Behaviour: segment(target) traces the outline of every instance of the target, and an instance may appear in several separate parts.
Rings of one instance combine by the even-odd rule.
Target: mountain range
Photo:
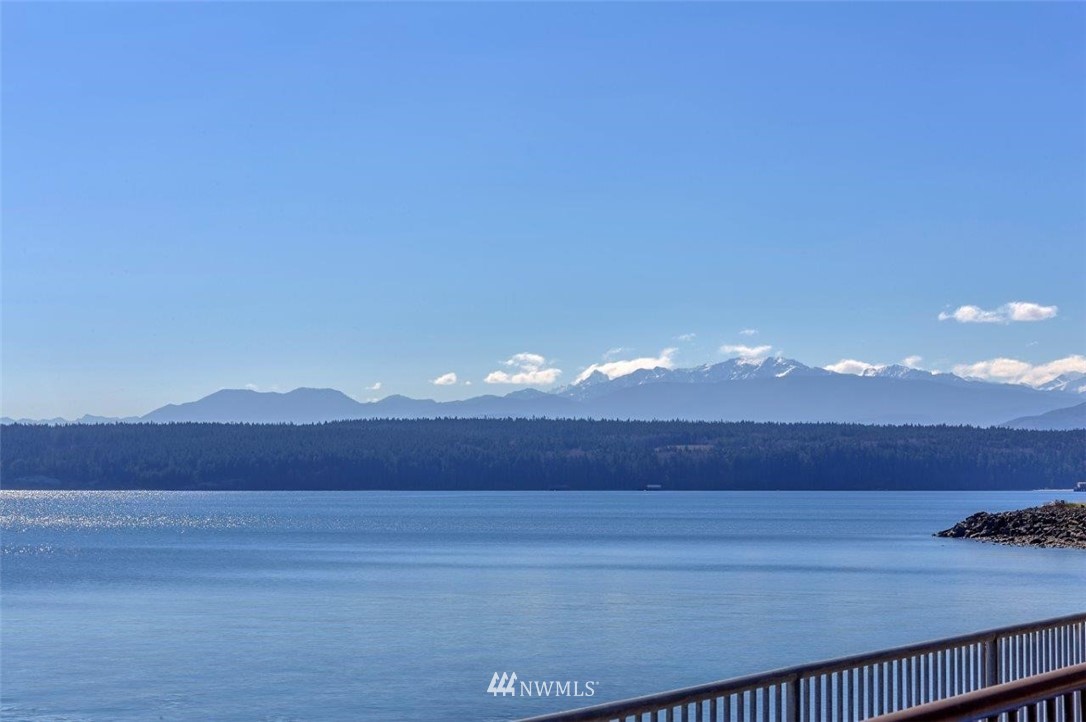
[[[225,388],[193,402],[165,405],[139,417],[113,418],[88,415],[74,421],[51,419],[42,421],[2,419],[2,423],[100,423],[123,422],[159,423],[182,422],[314,423],[338,420],[376,418],[501,417],[602,418],[642,420],[669,419],[712,421],[836,422],[874,424],[1018,425],[1022,428],[1046,428],[1046,415],[1054,411],[1053,428],[1085,428],[1081,412],[1064,411],[1083,403],[1086,381],[1081,374],[1067,374],[1041,388],[978,381],[896,365],[869,369],[860,375],[841,374],[785,358],[775,357],[757,360],[736,359],[692,368],[652,368],[613,378],[597,371],[584,379],[549,393],[533,389],[445,402],[394,395],[377,401],[360,402],[335,389],[300,388],[284,393]]]

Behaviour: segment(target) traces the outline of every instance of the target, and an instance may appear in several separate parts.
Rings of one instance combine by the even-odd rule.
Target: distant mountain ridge
[[[1074,406],[1057,409],[1042,414],[1014,419],[1003,425],[1009,428],[1037,430],[1074,430],[1081,429],[1086,430],[1086,402]]]
[[[329,389],[300,388],[285,393],[261,392],[245,389],[223,389],[196,401],[180,404],[171,404],[155,410],[141,417],[140,421],[160,423],[177,422],[194,420],[209,421],[260,423],[275,423],[289,421],[296,423],[315,423],[328,420],[353,418],[361,404],[340,391]]]
[[[1074,406],[1082,397],[1067,390],[1078,388],[1073,377],[1045,391],[1019,385],[988,383],[896,365],[867,369],[861,375],[840,374],[780,356],[756,360],[738,358],[700,367],[642,369],[613,379],[598,370],[584,379],[549,393],[529,388],[502,395],[484,395],[463,400],[443,402],[395,395],[373,402],[360,402],[335,389],[300,388],[284,393],[225,388],[193,402],[167,405],[138,418],[114,419],[86,416],[74,423],[142,422],[147,423],[196,422],[284,423],[303,424],[352,419],[457,417],[462,418],[509,417],[630,419],[637,420],[674,419],[714,421],[836,422],[874,424],[942,424],[997,425]],[[18,423],[71,423],[60,418],[47,421]]]

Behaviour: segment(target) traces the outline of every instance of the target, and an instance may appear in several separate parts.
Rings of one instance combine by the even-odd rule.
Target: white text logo
[[[523,680],[518,683],[517,673],[500,673],[495,672],[486,691],[494,696],[549,697],[591,697],[595,694],[598,681],[561,680]]]

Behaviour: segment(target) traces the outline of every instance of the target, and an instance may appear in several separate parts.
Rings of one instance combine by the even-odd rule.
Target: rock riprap
[[[935,537],[966,538],[1022,546],[1086,549],[1086,504],[1057,502],[1015,511],[995,513],[980,512],[972,515],[948,529],[935,533]]]

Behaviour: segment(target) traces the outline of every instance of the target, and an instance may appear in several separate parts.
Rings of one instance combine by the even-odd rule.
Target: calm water
[[[974,511],[1019,508],[1071,493],[512,493],[97,493],[0,492],[2,705],[4,720],[214,720],[505,719],[687,685],[807,661],[1086,609],[1086,551],[1011,548],[929,536]],[[596,681],[597,696],[586,700],[492,697],[485,690],[494,671],[516,672],[520,679]]]

